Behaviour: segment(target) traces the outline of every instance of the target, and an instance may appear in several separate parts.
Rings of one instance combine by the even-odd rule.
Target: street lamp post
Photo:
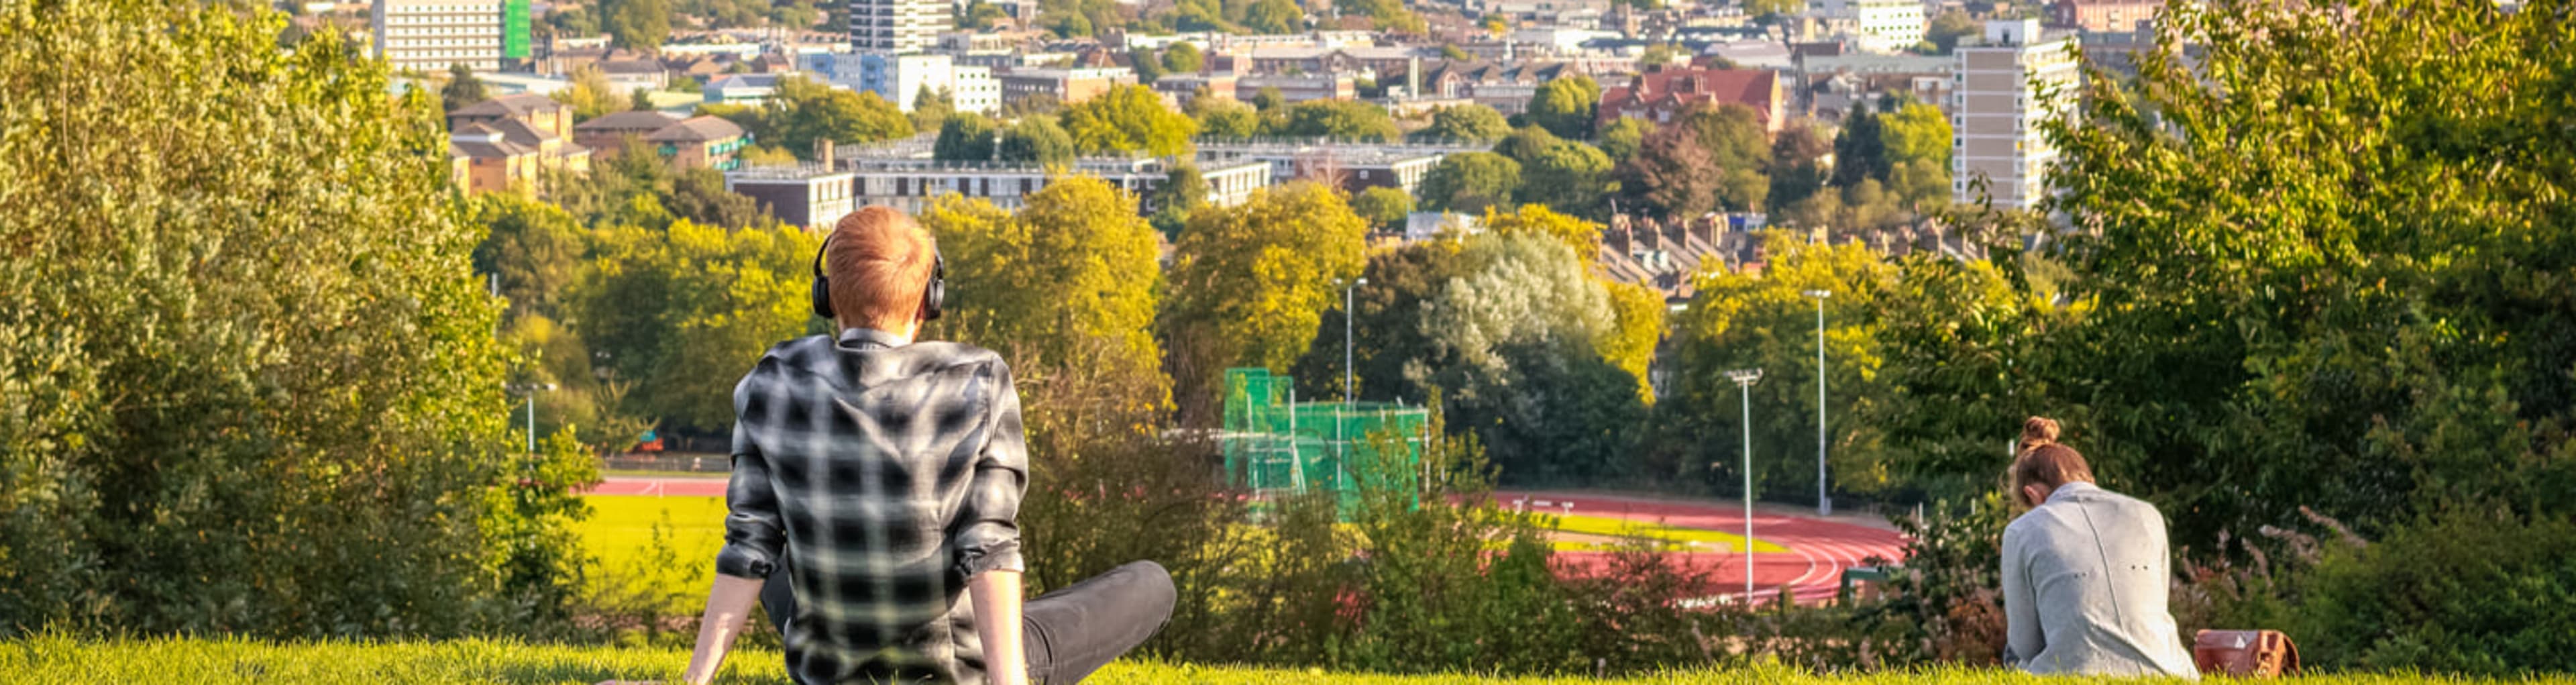
[[[1744,507],[1744,542],[1745,588],[1743,599],[1748,605],[1754,601],[1754,574],[1752,554],[1755,542],[1753,524],[1753,481],[1751,475],[1751,448],[1749,402],[1749,387],[1762,377],[1761,369],[1727,370],[1726,376],[1739,385],[1743,423],[1743,465],[1744,487],[1742,495]]]
[[[1347,405],[1353,401],[1354,375],[1354,291],[1357,286],[1367,285],[1368,280],[1364,277],[1351,281],[1345,282],[1340,279],[1335,280],[1345,286],[1345,382],[1343,403]]]
[[[504,386],[507,391],[526,393],[526,405],[527,449],[529,454],[535,454],[536,450],[534,397],[536,392],[557,390],[557,385],[553,383],[532,383],[530,384],[511,384]]]
[[[1832,295],[1830,290],[1814,289],[1804,291],[1804,295],[1815,299],[1817,306],[1817,369],[1818,403],[1817,419],[1818,429],[1818,516],[1829,516],[1833,510],[1827,485],[1827,448],[1828,442],[1826,388],[1824,301]]]

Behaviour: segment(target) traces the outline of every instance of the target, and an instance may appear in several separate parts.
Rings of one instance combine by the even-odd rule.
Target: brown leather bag
[[[2228,675],[2234,677],[2275,677],[2300,674],[2301,668],[2296,647],[2284,633],[2271,630],[2201,630],[2196,633],[2193,655],[2197,667],[2202,673]]]

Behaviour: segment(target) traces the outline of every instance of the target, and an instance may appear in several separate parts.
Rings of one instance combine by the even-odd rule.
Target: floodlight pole
[[[1754,601],[1754,570],[1752,554],[1755,542],[1753,523],[1753,487],[1751,459],[1752,447],[1750,432],[1749,387],[1761,378],[1763,372],[1759,369],[1726,371],[1726,375],[1739,385],[1744,448],[1742,457],[1744,490],[1742,494],[1744,509],[1744,541],[1745,585],[1744,600],[1748,606]]]
[[[1818,439],[1818,516],[1831,516],[1832,507],[1827,482],[1827,452],[1828,440],[1826,390],[1824,301],[1832,295],[1830,290],[1815,289],[1803,291],[1805,295],[1816,299],[1817,343],[1817,374],[1818,404],[1817,417]]]
[[[1354,287],[1367,284],[1367,279],[1363,277],[1349,282],[1345,283],[1345,378],[1343,403],[1348,406],[1353,400],[1354,374]],[[1336,279],[1337,283],[1341,283],[1341,279]]]
[[[556,390],[557,386],[552,383],[531,383],[529,384],[509,384],[504,386],[506,390],[526,393],[526,404],[527,452],[532,455],[537,452],[536,445],[534,396],[536,392]]]

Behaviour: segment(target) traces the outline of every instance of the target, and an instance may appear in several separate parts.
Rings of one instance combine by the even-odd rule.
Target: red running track
[[[1769,602],[1784,585],[1798,604],[1819,604],[1831,601],[1838,590],[1844,569],[1871,564],[1864,560],[1874,557],[1887,562],[1900,561],[1905,538],[1892,530],[1755,511],[1753,518],[1754,538],[1789,548],[1786,553],[1757,553],[1751,555],[1756,601]],[[1740,505],[1683,502],[1602,495],[1535,492],[1501,492],[1494,497],[1505,504],[1528,499],[1532,509],[1552,513],[1569,513],[1560,505],[1572,503],[1572,514],[1626,519],[1669,526],[1743,534],[1745,516]],[[1692,568],[1707,572],[1724,592],[1715,599],[1732,602],[1741,597],[1746,555],[1718,552],[1685,553]],[[1560,552],[1557,556],[1572,568],[1592,568],[1606,561],[1606,552]]]
[[[1756,511],[1753,518],[1755,538],[1789,548],[1785,553],[1750,554],[1757,601],[1768,601],[1785,585],[1798,603],[1824,603],[1835,597],[1844,569],[1868,564],[1865,559],[1901,560],[1904,538],[1896,532],[1864,526]],[[1527,498],[1536,510],[1564,513],[1561,504],[1572,503],[1571,513],[1741,534],[1745,526],[1741,507],[1715,502],[1703,503],[1628,498],[1609,495],[1532,492],[1497,492],[1496,501],[1511,503]],[[722,478],[610,476],[589,494],[659,496],[723,496],[726,483]],[[1737,588],[1721,594],[1719,600],[1734,601],[1740,597],[1745,555],[1714,552],[1687,553],[1691,567],[1708,572],[1720,588]],[[1605,552],[1560,552],[1557,556],[1569,569],[1592,569],[1607,560]]]

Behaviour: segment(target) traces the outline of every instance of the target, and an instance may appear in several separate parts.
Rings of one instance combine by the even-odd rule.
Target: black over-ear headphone
[[[816,316],[828,319],[837,319],[830,297],[828,280],[824,270],[824,261],[831,238],[827,237],[814,259],[811,298],[812,310]],[[921,306],[921,315],[924,320],[935,320],[941,317],[944,300],[944,259],[934,247],[934,261],[932,273],[924,291]]]

